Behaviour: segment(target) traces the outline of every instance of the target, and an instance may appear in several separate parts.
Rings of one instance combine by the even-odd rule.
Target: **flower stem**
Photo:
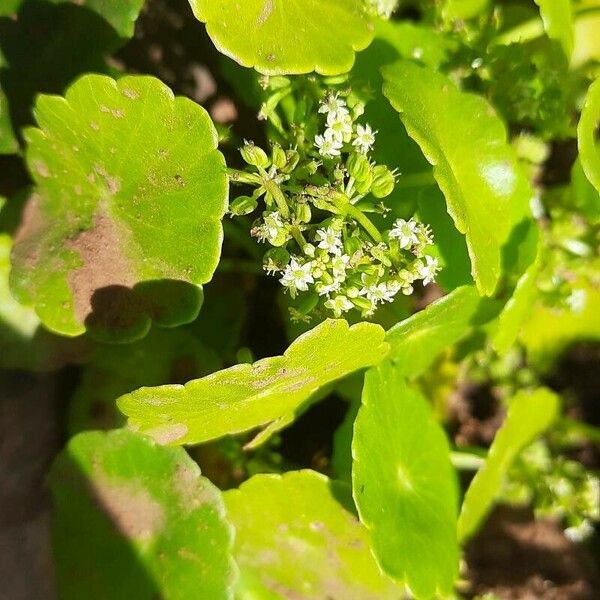
[[[278,207],[279,211],[284,218],[289,218],[290,214],[288,205],[284,195],[279,186],[272,181],[267,179],[263,180],[263,185],[266,190],[274,199]]]

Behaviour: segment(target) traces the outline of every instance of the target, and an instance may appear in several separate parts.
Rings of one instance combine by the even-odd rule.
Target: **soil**
[[[0,570],[1,596],[10,600],[50,600],[54,597],[49,532],[49,502],[44,480],[49,463],[64,442],[65,400],[78,375],[75,368],[52,375],[35,376],[19,372],[0,373]],[[534,520],[530,511],[499,506],[466,551],[465,585],[460,591],[468,598],[492,592],[502,599],[591,600],[600,597],[599,565],[592,557],[599,556],[598,547],[572,544],[555,522]],[[218,68],[219,59],[204,32],[193,17],[187,0],[147,0],[133,39],[112,59],[115,66],[160,77],[179,94],[184,94],[203,104],[217,122],[234,127],[236,139],[262,140],[261,128],[251,109],[233,101],[234,94]],[[282,435],[281,450],[287,463],[329,472],[333,433],[343,419],[347,403],[334,398],[316,405]],[[570,415],[599,426],[600,373],[597,368],[600,346],[587,346],[570,352],[549,377],[548,384],[570,397]],[[450,432],[456,445],[488,445],[503,420],[502,410],[489,390],[468,388],[453,399]],[[276,287],[269,282],[256,288],[244,341],[260,357],[279,353],[286,343],[283,324],[273,321],[268,307],[273,305]],[[21,162],[13,158],[0,157],[0,194],[11,194],[27,181]],[[577,457],[589,467],[600,467],[599,449],[588,446]],[[598,544],[598,534],[591,543]],[[269,329],[260,324],[270,322]]]

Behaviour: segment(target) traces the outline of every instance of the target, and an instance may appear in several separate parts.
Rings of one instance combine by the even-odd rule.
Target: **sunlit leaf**
[[[236,598],[243,600],[287,598],[301,598],[305,600],[336,598],[347,600],[379,600],[400,598],[402,590],[380,572],[371,552],[368,533],[354,515],[349,487],[345,484],[328,480],[325,476],[305,469],[280,475],[256,475],[238,489],[224,493],[228,516],[236,530],[234,555],[240,570],[240,576],[236,591]]]
[[[473,286],[464,286],[454,290],[446,296],[393,327],[385,335],[391,347],[389,358],[395,366],[396,372],[407,377],[417,377],[427,369],[443,351],[468,335],[477,327],[492,319],[502,307],[499,302],[481,298]]]
[[[129,426],[147,434],[163,443],[178,444],[198,443],[258,427],[264,427],[277,420],[289,418],[320,388],[356,370],[377,364],[387,354],[388,346],[384,341],[384,332],[381,327],[368,323],[360,323],[351,327],[343,320],[327,320],[294,341],[284,355],[261,360],[253,364],[241,364],[188,383],[184,386],[172,385],[140,389],[119,399],[118,407],[129,419]]]
[[[73,434],[83,430],[111,429],[123,425],[125,420],[116,407],[117,398],[142,386],[184,382],[217,370],[221,365],[216,355],[185,329],[155,329],[144,338],[130,344],[116,345],[98,344],[88,362],[83,368],[79,383],[71,399],[69,415],[69,431]]]
[[[597,141],[596,136],[597,129],[600,124],[600,77],[590,86],[582,112],[578,127],[578,143],[581,165],[587,177],[599,193],[600,191],[600,145]]]
[[[461,541],[467,540],[476,531],[492,506],[510,466],[520,451],[536,437],[549,427],[557,415],[559,408],[559,401],[557,396],[545,387],[531,391],[523,390],[517,393],[510,402],[509,409],[505,422],[496,435],[488,454],[485,464],[478,472],[468,488],[461,510],[458,522],[458,534]]]
[[[232,558],[233,530],[226,520],[223,500],[217,488],[201,475],[198,467],[183,449],[159,447],[151,440],[124,429],[106,433],[90,432],[74,436],[52,467],[50,481],[54,499],[53,539],[59,597],[63,599],[99,598],[152,600],[159,597],[186,600],[193,598],[228,599],[233,597],[231,589],[235,581],[236,571]]]
[[[565,306],[547,306],[541,299],[536,302],[531,313],[524,323],[520,336],[520,340],[526,349],[529,362],[541,371],[548,371],[560,354],[575,342],[600,340],[600,291],[583,278],[573,281],[571,297],[574,302]]]
[[[195,319],[201,303],[201,292],[196,285],[209,281],[219,261],[222,233],[221,219],[226,207],[228,185],[223,156],[217,149],[217,133],[206,111],[186,98],[175,98],[170,90],[155,78],[132,76],[115,81],[107,76],[89,75],[79,79],[68,91],[65,98],[44,95],[38,99],[36,114],[40,129],[27,129],[27,163],[37,186],[25,212],[24,222],[15,240],[11,284],[14,295],[24,304],[33,304],[46,327],[65,335],[79,335],[87,329],[99,338],[134,340],[146,334],[152,321],[162,326],[174,326]]]
[[[490,296],[494,291],[502,273],[503,249],[517,231],[520,224],[529,219],[529,201],[533,193],[518,163],[515,153],[508,143],[506,129],[489,104],[481,97],[459,91],[453,83],[442,74],[408,61],[401,61],[391,66],[384,67],[384,93],[398,112],[410,136],[420,145],[421,149],[434,168],[434,175],[445,196],[449,212],[458,230],[466,235],[474,279],[480,292]]]
[[[558,41],[561,45],[567,57],[571,57],[574,45],[574,32],[572,18],[571,0],[534,0],[539,7],[545,29],[549,37]]]
[[[360,0],[264,0],[246,0],[242,4],[235,0],[189,0],[195,16],[207,25],[207,32],[219,50],[242,65],[255,68],[263,74],[300,74],[314,71],[326,75],[334,75],[349,71],[354,63],[355,52],[367,47],[373,38],[373,26],[366,12],[365,4]],[[331,25],[335,23],[335,35],[332,35]]]
[[[458,572],[459,555],[456,532],[458,489],[455,474],[450,461],[449,445],[443,430],[433,419],[427,402],[416,389],[409,387],[397,369],[387,360],[367,372],[361,406],[355,424],[352,448],[354,460],[352,472],[353,493],[361,520],[371,532],[374,553],[382,569],[397,580],[405,583],[416,598],[433,598],[437,593],[449,595]]]

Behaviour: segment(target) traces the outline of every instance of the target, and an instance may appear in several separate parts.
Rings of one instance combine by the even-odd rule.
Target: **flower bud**
[[[352,107],[351,111],[351,115],[354,122],[355,121],[363,115],[365,111],[365,106],[362,102],[358,102]]]
[[[355,185],[356,190],[362,195],[364,195],[370,192],[373,182],[373,170],[371,169],[368,173],[364,180],[357,181]]]
[[[257,207],[258,203],[256,199],[252,197],[246,196],[240,196],[230,203],[229,212],[233,215],[237,216],[241,216],[246,215],[254,211]]]
[[[376,198],[384,198],[388,196],[393,192],[395,185],[395,178],[392,172],[384,165],[379,165],[374,168],[374,174],[371,192]]]
[[[295,169],[298,164],[300,158],[299,153],[295,150],[286,150],[286,165],[282,168],[282,172],[287,174],[291,173]]]
[[[344,247],[347,254],[351,256],[358,252],[362,249],[362,243],[358,237],[351,237],[353,236],[347,238],[344,242]]]
[[[318,169],[318,165],[316,161],[312,160],[304,162],[300,165],[296,174],[299,179],[305,179],[312,176],[316,173]]]
[[[350,175],[360,182],[365,181],[368,177],[371,171],[371,166],[369,161],[365,155],[359,153],[353,152],[350,156],[347,162],[347,168]]]
[[[250,142],[248,142],[240,150],[243,160],[248,164],[257,167],[266,168],[271,164],[265,152],[261,148]]]
[[[287,162],[286,153],[279,144],[274,144],[272,148],[272,156],[271,160],[273,165],[278,169],[282,169],[286,166]]]
[[[372,309],[373,307],[371,301],[366,298],[359,296],[350,299],[353,304],[358,308],[362,310],[368,311]]]
[[[299,222],[304,223],[309,223],[311,219],[311,211],[310,206],[304,202],[300,203],[300,201],[296,206],[296,217]]]

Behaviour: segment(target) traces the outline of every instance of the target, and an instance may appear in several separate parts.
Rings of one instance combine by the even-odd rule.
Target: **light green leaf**
[[[337,75],[348,71],[353,67],[355,52],[367,48],[373,37],[373,26],[362,0],[250,0],[241,3],[237,0],[189,0],[195,16],[207,25],[207,32],[219,51],[246,67],[252,67],[264,74],[300,74],[315,71],[324,75]],[[332,35],[332,24],[335,24],[335,35]]]
[[[448,21],[461,20],[469,19],[475,17],[488,7],[489,3],[489,0],[446,0],[442,12],[443,17]]]
[[[195,285],[210,281],[219,259],[222,236],[221,219],[226,209],[228,186],[224,158],[217,149],[217,133],[206,111],[186,98],[175,98],[170,90],[156,78],[135,76],[124,77],[117,82],[106,76],[86,75],[69,88],[65,98],[44,95],[37,101],[36,115],[40,128],[26,130],[28,166],[37,188],[25,212],[24,222],[15,240],[11,285],[14,295],[24,304],[34,304],[43,323],[55,332],[73,336],[86,330],[103,339],[134,340],[146,335],[152,320],[159,325],[169,327],[194,320],[201,304],[201,290]]]
[[[573,51],[574,43],[574,31],[572,17],[571,0],[533,0],[539,6],[541,15],[547,35],[552,39],[557,40],[561,45],[567,57],[570,59]]]
[[[523,390],[517,393],[510,402],[506,420],[496,435],[488,454],[485,464],[478,472],[469,487],[465,496],[458,522],[458,531],[459,539],[464,542],[467,538],[474,534],[492,506],[495,499],[500,490],[504,478],[511,464],[522,449],[549,427],[557,416],[559,408],[559,399],[554,393],[544,387],[531,391]]]
[[[576,301],[576,306],[547,306],[540,300],[535,304],[532,312],[523,325],[520,340],[526,349],[528,361],[541,371],[548,371],[562,352],[575,342],[600,340],[600,291],[597,287],[593,287],[584,277],[572,282],[572,296]]]
[[[578,145],[580,156],[581,165],[588,179],[594,186],[600,193],[600,146],[597,142],[596,137],[596,133],[597,129],[600,124],[600,77],[589,88],[578,126]]]
[[[408,61],[401,61],[382,70],[386,82],[383,88],[384,93],[398,112],[410,136],[418,143],[426,157],[434,167],[434,175],[445,196],[449,213],[452,217],[458,230],[466,236],[474,279],[480,292],[485,295],[493,295],[502,272],[503,250],[522,222],[529,219],[529,201],[533,193],[519,165],[514,151],[507,142],[506,129],[489,104],[481,97],[459,91],[453,83],[442,74]]]
[[[538,249],[536,258],[519,280],[512,295],[502,310],[499,316],[497,329],[493,337],[492,343],[497,353],[501,355],[507,352],[518,337],[520,331],[527,318],[532,312],[536,297],[538,292],[536,282],[542,263],[543,242],[540,237],[538,244]]]
[[[600,10],[584,11],[576,16],[574,23],[575,43],[571,63],[571,67],[576,68],[590,61],[600,61],[600,39],[597,33],[600,27]],[[600,8],[600,2],[593,0],[586,4],[590,4],[589,8]]]
[[[92,356],[82,371],[79,383],[71,399],[69,415],[69,430],[71,434],[84,430],[110,429],[124,425],[125,419],[115,406],[117,398],[142,386],[184,382],[217,370],[222,365],[216,355],[185,329],[159,329],[153,328],[146,337],[133,343],[116,345],[98,344]]]
[[[16,14],[20,6],[23,2],[23,0],[2,0],[2,3],[0,5],[0,16],[12,16]]]
[[[597,190],[588,179],[583,171],[579,156],[573,165],[571,172],[571,189],[573,202],[576,207],[592,224],[596,224],[600,222],[600,190]]]
[[[458,491],[455,473],[451,465],[449,445],[442,429],[433,419],[427,402],[416,389],[409,387],[395,367],[387,360],[367,372],[361,406],[355,424],[352,448],[354,460],[352,476],[354,497],[361,520],[371,532],[374,554],[383,570],[396,579],[405,583],[416,598],[431,598],[437,594],[450,594],[458,571],[459,554],[456,533],[456,521],[458,505]]]
[[[395,366],[396,372],[406,377],[418,377],[429,367],[444,350],[469,335],[474,329],[490,320],[499,312],[501,304],[495,301],[481,298],[473,286],[463,286],[454,290],[446,296],[393,327],[385,335],[391,347],[389,358]]]
[[[13,130],[9,108],[8,101],[1,87],[0,88],[0,154],[12,154],[17,153],[19,149],[19,145]]]
[[[304,470],[278,475],[256,475],[239,488],[224,493],[228,515],[236,530],[234,555],[240,570],[240,577],[236,591],[237,600],[274,600],[282,598],[301,598],[305,600],[319,600],[327,598],[349,600],[395,600],[400,597],[402,590],[380,572],[370,550],[368,533],[354,515],[349,487],[343,483],[332,481],[314,471]]]
[[[49,0],[55,4],[62,4],[69,2],[86,8],[98,14],[106,20],[117,32],[122,38],[129,38],[133,35],[135,23],[145,1],[142,0]]]
[[[327,320],[296,339],[283,356],[267,358],[252,364],[241,364],[180,386],[174,385],[140,389],[119,399],[118,407],[129,419],[129,426],[150,435],[162,443],[179,444],[198,443],[268,425],[279,419],[285,419],[292,415],[320,388],[354,371],[376,364],[385,357],[389,348],[384,341],[384,330],[379,326],[368,323],[360,323],[351,327],[343,320]]]
[[[51,468],[50,481],[54,499],[53,544],[57,567],[57,585],[60,598],[64,600],[90,598],[118,600],[123,599],[150,600],[161,598],[188,600],[192,598],[228,599],[233,597],[231,590],[235,582],[236,569],[232,559],[233,530],[226,520],[223,500],[218,489],[200,474],[199,468],[183,449],[159,447],[151,440],[125,430],[116,430],[108,433],[90,432],[74,436]]]

